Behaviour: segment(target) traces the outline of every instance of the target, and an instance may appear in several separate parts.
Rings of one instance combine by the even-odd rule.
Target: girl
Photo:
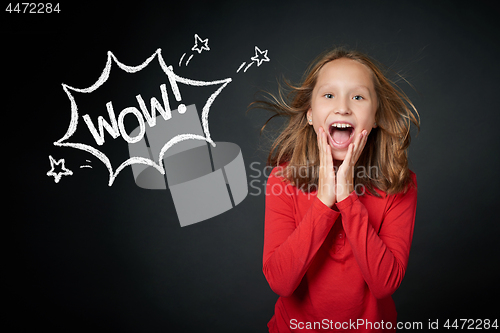
[[[371,331],[396,329],[396,309],[391,296],[400,285],[406,270],[412,237],[416,210],[417,188],[415,175],[408,169],[407,151],[410,141],[410,126],[412,122],[419,128],[418,112],[407,97],[388,80],[374,62],[361,53],[338,48],[322,56],[312,65],[300,87],[289,85],[291,91],[285,99],[280,89],[279,97],[263,102],[257,102],[258,106],[274,111],[278,115],[287,116],[289,120],[286,127],[273,144],[268,159],[268,164],[275,167],[268,180],[266,190],[265,231],[263,262],[263,272],[272,290],[280,296],[275,306],[275,313],[268,324],[269,332],[322,331]]]

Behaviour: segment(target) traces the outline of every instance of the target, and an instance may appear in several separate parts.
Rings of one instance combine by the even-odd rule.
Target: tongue
[[[349,139],[350,133],[350,131],[348,130],[334,129],[333,132],[332,138],[336,143],[341,144],[345,142]]]

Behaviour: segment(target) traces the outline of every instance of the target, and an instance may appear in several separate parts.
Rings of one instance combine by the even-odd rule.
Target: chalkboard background
[[[3,110],[4,142],[8,153],[3,157],[8,213],[3,217],[6,265],[2,272],[10,282],[3,285],[9,298],[9,331],[48,328],[55,332],[103,329],[120,332],[266,332],[278,296],[271,291],[262,273],[265,188],[264,166],[271,132],[261,137],[259,129],[270,115],[263,110],[245,111],[260,89],[276,92],[277,80],[283,77],[297,83],[308,64],[321,52],[341,44],[367,53],[387,66],[396,80],[399,72],[414,88],[400,79],[399,84],[417,106],[422,120],[420,133],[413,138],[410,153],[411,169],[418,175],[419,195],[414,238],[406,277],[394,296],[400,321],[431,321],[461,318],[498,319],[499,275],[499,221],[494,208],[498,206],[499,168],[499,37],[498,12],[492,1],[295,1],[199,2],[185,1],[154,3],[143,1],[106,6],[84,3],[60,4],[60,14],[2,13]],[[61,83],[82,89],[91,86],[103,72],[109,50],[125,65],[139,65],[160,48],[165,62],[183,77],[208,81],[233,78],[213,103],[209,116],[211,134],[214,141],[231,141],[241,148],[250,184],[248,197],[236,207],[211,219],[181,229],[169,190],[148,190],[137,187],[128,166],[118,175],[113,185],[108,187],[108,170],[97,158],[81,150],[53,146],[67,131],[70,120],[70,104]],[[112,100],[117,112],[135,103],[135,95],[160,98],[159,85],[166,81],[158,66],[149,66],[137,74],[127,74],[114,66],[105,87],[91,94],[74,94],[80,110],[95,119],[100,115],[107,116],[105,103]],[[102,149],[115,166],[128,158],[127,143],[120,137],[114,140],[108,135]],[[182,92],[183,102],[201,107],[214,88],[187,87]],[[47,173],[50,169],[49,155],[64,161],[74,175],[62,177],[58,184]],[[269,61],[237,73],[238,67],[255,55],[255,46],[268,51]],[[195,34],[208,41],[210,51],[192,52]],[[88,144],[96,144],[82,126],[74,137]],[[188,65],[178,63],[183,53],[194,54]]]

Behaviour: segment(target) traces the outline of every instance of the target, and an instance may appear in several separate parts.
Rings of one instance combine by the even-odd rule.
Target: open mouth
[[[351,124],[347,123],[338,123],[338,122],[332,124],[329,129],[330,136],[332,140],[336,145],[343,146],[343,145],[348,143],[352,137],[354,133],[354,128]]]

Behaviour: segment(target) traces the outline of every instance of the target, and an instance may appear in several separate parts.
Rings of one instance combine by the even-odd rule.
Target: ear
[[[306,114],[307,118],[308,122],[310,118],[311,120],[312,118],[312,110],[310,107]]]

